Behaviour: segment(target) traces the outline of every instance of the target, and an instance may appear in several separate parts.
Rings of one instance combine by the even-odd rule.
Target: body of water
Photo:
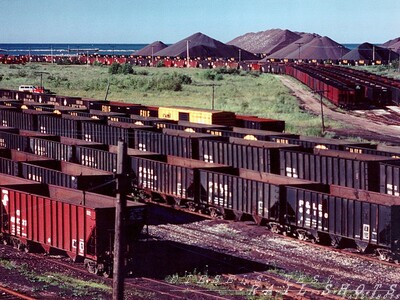
[[[95,53],[105,55],[130,55],[148,45],[146,44],[58,44],[26,43],[13,43],[11,44],[0,44],[0,53],[12,55],[71,55],[79,53],[87,53],[91,54]],[[342,44],[351,50],[356,48],[359,44]]]
[[[48,44],[34,43],[36,44],[27,43],[0,44],[0,53],[12,55],[68,55],[80,53],[87,53],[91,54],[95,53],[105,55],[129,55],[146,46],[148,44]]]

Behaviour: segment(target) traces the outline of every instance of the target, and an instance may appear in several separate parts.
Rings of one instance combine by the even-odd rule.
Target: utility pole
[[[212,110],[214,110],[214,102],[215,88],[215,84],[212,84]]]
[[[298,43],[294,43],[298,45],[298,63],[300,60],[300,56],[301,58],[300,52],[301,54],[300,48],[301,50],[301,45],[305,43],[300,42],[296,42]]]
[[[341,52],[340,56],[340,60],[342,60],[343,54],[343,47],[344,46],[340,45],[337,47],[340,48],[340,54]]]
[[[104,101],[107,101],[108,94],[109,94],[110,81],[110,77],[109,75],[108,80],[106,91],[105,97]]]
[[[314,91],[313,93],[318,94],[320,95],[320,99],[321,115],[321,122],[322,130],[322,134],[324,134],[325,130],[324,120],[323,109],[323,103],[322,98],[324,93],[328,91],[324,90],[316,90],[318,91]]]
[[[125,265],[125,260],[124,258],[126,250],[125,233],[126,198],[127,184],[127,174],[126,170],[127,160],[127,145],[123,140],[119,140],[118,143],[117,168],[116,178],[117,184],[117,191],[115,213],[115,227],[114,250],[113,289],[113,293],[112,300],[124,300],[124,287]]]
[[[153,51],[154,46],[151,46],[151,66],[154,67],[154,58],[153,60],[154,54],[154,49]]]
[[[241,61],[241,49],[237,50],[239,51],[239,57],[238,60],[240,64]]]
[[[373,45],[373,56],[372,59],[374,63],[375,61],[375,45]]]
[[[389,46],[388,51],[388,67],[390,68],[391,54],[392,47],[391,49]]]
[[[40,75],[40,87],[43,88],[44,88],[43,83],[43,74],[49,74],[51,73],[47,72],[38,71],[33,73],[36,75]]]
[[[186,39],[187,54],[187,68],[189,68],[189,62],[190,58],[189,53],[189,42],[191,41],[187,40]]]

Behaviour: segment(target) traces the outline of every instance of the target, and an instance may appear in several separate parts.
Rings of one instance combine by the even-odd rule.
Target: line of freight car
[[[109,145],[108,151],[92,147],[80,146],[76,146],[76,163],[92,168],[103,170],[109,172],[116,172],[117,168],[117,146],[113,145]],[[127,153],[129,157],[134,156],[141,156],[150,158],[154,157],[158,157],[160,154],[150,152],[146,152],[142,151],[136,149],[128,148]]]
[[[115,224],[115,204],[114,198],[70,189],[40,184],[18,184],[12,185],[4,184],[1,177],[0,182],[1,199],[0,212],[1,239],[3,243],[10,244],[19,249],[27,251],[42,250],[48,253],[63,253],[67,255],[74,261],[83,261],[89,272],[109,277],[113,271],[114,228]],[[126,213],[126,228],[127,258],[131,257],[134,243],[138,238],[146,219],[146,209],[145,204],[128,202]]]
[[[172,205],[177,205],[215,217],[234,218],[238,220],[253,219],[257,224],[268,227],[274,232],[294,236],[300,239],[330,244],[336,247],[355,247],[364,252],[376,251],[380,259],[398,261],[400,257],[400,222],[398,217],[400,213],[400,201],[398,197],[339,186],[328,185],[265,173],[213,165],[204,165],[193,160],[170,157],[166,159],[152,160],[134,156],[132,163],[135,187],[144,190],[150,199],[157,202],[163,201]]]
[[[343,151],[314,149],[314,153],[295,151],[288,149],[280,149],[280,174],[285,176],[310,180],[327,184],[332,184],[354,188],[364,190],[379,192],[381,191],[380,182],[385,175],[380,173],[380,163],[387,162],[388,164],[397,160],[389,157],[360,154]]]
[[[106,195],[115,196],[115,188],[116,186],[113,173],[95,169],[72,163],[61,161],[51,160],[45,157],[19,151],[8,149],[0,152],[4,156],[0,158],[0,170],[7,174],[39,182],[87,191],[93,192]]]
[[[150,126],[154,127],[158,129],[165,128],[165,124],[177,124],[178,122],[173,120],[169,120],[163,119],[156,117],[146,117],[138,115],[129,115],[129,117],[122,117],[114,116],[109,118],[109,121],[114,122],[130,123],[132,124],[146,126]]]
[[[366,154],[376,155],[389,157],[396,158],[400,158],[400,147],[398,146],[390,146],[378,144],[379,145],[371,145],[370,147],[348,146],[345,147],[345,150],[353,153]]]
[[[197,133],[168,129],[163,129],[162,132],[153,132],[145,130],[136,130],[134,133],[134,144],[133,148],[143,151],[148,151],[166,155],[170,155],[188,158],[198,159],[199,155],[199,140],[204,139],[210,139],[219,140],[223,138],[207,134]]]
[[[387,105],[392,103],[392,91],[391,86],[383,83],[379,83],[375,81],[372,81],[367,78],[363,79],[358,78],[344,71],[339,71],[339,69],[334,69],[324,66],[320,66],[308,65],[304,67],[315,72],[323,75],[331,79],[334,79],[355,87],[362,90],[362,94],[363,100],[368,105]]]
[[[328,100],[334,104],[339,107],[348,107],[346,108],[357,107],[360,103],[360,98],[358,94],[356,89],[346,85],[336,80],[331,80],[319,74],[313,73],[310,71],[305,70],[302,66],[288,65],[286,68],[286,75],[289,75],[293,77],[306,85],[310,88],[315,91],[323,91],[324,95]]]
[[[331,67],[336,71],[338,75],[345,76],[351,76],[360,80],[367,81],[371,82],[371,84],[376,84],[381,85],[385,87],[391,91],[391,98],[395,105],[400,105],[400,81],[392,78],[385,77],[378,75],[370,73],[366,73],[362,71],[346,68],[336,68]]]
[[[93,109],[108,112],[118,112],[123,113],[157,117],[158,115],[158,108],[150,106],[145,106],[138,104],[108,101],[87,98],[63,96],[47,94],[38,94],[34,93],[0,89],[0,98],[6,98],[29,101],[34,101],[38,103],[51,104],[57,106],[62,106],[76,108],[81,108],[89,110]]]
[[[398,197],[339,186],[330,185],[330,193],[323,193],[295,187],[286,187],[285,197],[282,208],[286,219],[280,232],[296,236],[302,240],[329,242],[332,246],[346,248],[353,247],[364,253],[375,252],[382,261],[400,262],[400,201]]]
[[[39,111],[26,109],[19,112],[18,111],[0,110],[0,118],[2,122],[1,126],[18,128],[23,130],[38,131],[42,133],[60,135],[75,138],[81,138],[82,134],[82,122],[100,122],[100,120],[88,119],[65,115],[60,116],[51,112]]]
[[[56,136],[38,133],[39,132],[19,130],[14,128],[0,127],[0,147],[8,148],[44,156],[58,160],[73,162],[77,161],[75,148],[79,145],[89,147],[93,147],[104,150],[109,149],[107,145],[84,141],[84,140],[73,139],[61,136]]]
[[[377,105],[389,105],[393,103],[398,103],[400,95],[400,89],[393,84],[393,80],[385,80],[387,81],[373,79],[365,74],[361,75],[354,75],[352,69],[339,67],[325,66],[318,66],[315,72],[323,72],[327,76],[338,79],[344,82],[345,81],[352,85],[357,86],[358,91],[361,91],[361,95],[363,100],[366,104]],[[317,67],[311,66],[306,66],[309,68],[315,68]]]
[[[136,138],[136,132],[140,131],[155,132],[159,130],[155,128],[150,126],[144,126],[127,123],[117,122],[111,122],[112,125],[98,123],[92,122],[83,122],[82,133],[83,139],[87,141],[110,145],[117,145],[119,140],[122,139],[126,142],[129,148],[135,148]]]
[[[312,150],[316,148],[319,149],[343,150],[347,150],[348,147],[357,147],[370,148],[374,147],[369,143],[365,142],[364,143],[347,140],[333,139],[319,137],[303,136],[291,137],[273,136],[269,139],[273,142],[285,144],[295,145],[299,145],[304,149]]]
[[[19,162],[47,160],[47,158],[34,155],[30,153],[22,152],[9,149],[5,148],[0,148],[0,172],[3,174],[8,174],[14,176],[20,176],[21,172],[20,168],[20,164]]]
[[[276,143],[265,141],[261,141],[247,140],[239,138],[229,138],[225,140],[199,139],[199,155],[196,159],[202,160],[206,162],[228,165],[234,167],[248,169],[260,172],[279,174],[280,170],[280,166],[279,162],[280,156],[279,149],[295,149],[300,150],[300,147],[296,145],[289,145]]]
[[[133,186],[148,193],[148,197],[155,201],[162,201],[174,205],[185,206],[193,211],[199,210],[214,217],[221,216],[235,216],[239,221],[244,212],[254,216],[259,224],[263,218],[279,221],[279,210],[274,210],[274,205],[279,202],[282,187],[286,185],[302,185],[324,191],[328,188],[323,184],[265,173],[230,167],[226,166],[170,156],[160,156],[159,158],[131,157],[131,163]]]
[[[108,101],[103,101],[92,99],[84,99],[79,100],[75,97],[61,97],[64,101],[57,101],[57,96],[49,96],[52,101],[43,100],[41,97],[39,100],[37,94],[31,94],[26,92],[22,92],[24,96],[19,97],[28,101],[37,101],[37,103],[45,103],[59,106],[61,105],[77,107],[85,107],[89,110],[96,109],[100,111],[112,113],[122,113],[128,115],[135,115],[157,117],[173,120],[193,121],[208,124],[220,124],[232,126],[236,126],[253,129],[257,129],[279,131],[283,131],[285,126],[284,121],[248,116],[235,115],[234,113],[221,111],[183,107],[154,107],[128,103]],[[73,101],[66,101],[71,98]]]
[[[277,136],[278,137],[284,137],[297,138],[300,136],[298,135],[288,133],[271,131],[263,130],[251,129],[236,127],[231,127],[230,130],[218,129],[206,129],[207,133],[217,136],[226,137],[231,137],[242,138],[248,140],[271,141],[271,137]]]
[[[175,107],[172,106],[168,107],[158,107],[158,117],[160,118],[178,121],[187,121],[195,123],[207,124],[211,124],[231,126],[235,126],[236,120],[235,113],[231,112],[206,109],[195,108],[187,107]]]
[[[285,130],[285,121],[265,118],[260,118],[260,117],[241,115],[236,115],[236,125],[234,126],[251,129],[264,130],[280,132],[284,132]]]

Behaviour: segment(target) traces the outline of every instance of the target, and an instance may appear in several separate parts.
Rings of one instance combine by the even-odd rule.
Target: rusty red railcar
[[[1,237],[4,244],[9,243],[20,249],[28,251],[34,248],[41,248],[48,253],[55,251],[62,252],[66,254],[75,261],[83,261],[90,272],[108,276],[112,274],[114,229],[115,223],[115,209],[114,198],[65,188],[36,184],[31,185],[14,184],[0,186],[1,196],[0,215]],[[132,245],[137,238],[145,222],[145,205],[132,202],[128,202],[126,216],[127,249],[132,251]]]

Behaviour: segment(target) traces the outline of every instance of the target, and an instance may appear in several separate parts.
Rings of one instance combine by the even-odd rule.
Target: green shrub
[[[122,71],[120,71],[122,68],[120,64],[115,62],[113,63],[112,63],[109,69],[109,73],[114,75],[119,73]]]
[[[145,76],[149,75],[149,72],[147,70],[143,69],[135,72],[138,76],[139,75]]]
[[[237,75],[241,73],[241,71],[237,69],[228,68],[224,67],[220,67],[222,68],[216,68],[215,70],[217,74],[224,74]]]
[[[69,59],[65,58],[60,58],[62,59],[57,60],[57,65],[71,65],[72,63]]]
[[[17,75],[19,77],[27,77],[27,75],[28,75],[26,71],[22,70],[18,70]]]
[[[102,63],[98,61],[94,61],[92,65],[97,67],[101,67],[104,65]]]
[[[125,75],[132,74],[133,74],[133,68],[131,64],[126,64],[122,65],[122,66],[120,70],[121,73]]]
[[[215,80],[215,78],[217,74],[215,70],[206,70],[203,74],[202,72],[202,77],[207,80]]]

